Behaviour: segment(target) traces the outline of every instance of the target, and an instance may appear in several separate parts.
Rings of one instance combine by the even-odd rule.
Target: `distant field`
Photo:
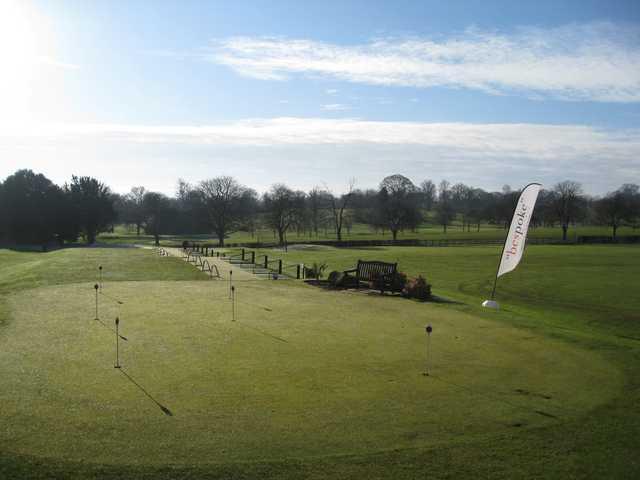
[[[155,256],[150,249],[78,248],[45,253],[19,253],[0,249],[0,402],[4,424],[0,434],[0,477],[134,478],[416,478],[430,475],[440,478],[478,477],[507,478],[634,478],[640,471],[635,455],[640,428],[640,387],[636,381],[640,356],[640,301],[635,280],[640,267],[640,250],[635,246],[530,246],[519,270],[500,279],[498,286],[499,313],[478,307],[489,291],[500,249],[496,247],[339,249],[327,247],[303,247],[258,252],[290,262],[327,262],[330,270],[349,268],[360,258],[394,261],[409,275],[424,274],[434,286],[434,294],[448,302],[422,303],[376,294],[325,291],[293,280],[236,282],[239,299],[236,321],[232,321],[227,281],[211,280],[179,259]],[[122,373],[114,368],[114,334],[110,329],[116,314],[122,318]],[[432,377],[425,377],[425,323],[434,325]],[[97,265],[104,265],[105,289],[99,297],[102,323],[93,320]]]
[[[470,232],[462,230],[461,226],[454,224],[448,228],[446,235],[440,226],[421,227],[414,232],[406,231],[399,233],[398,239],[445,240],[471,239],[488,240],[501,240],[505,238],[507,231],[503,228],[492,225],[482,225],[479,232],[474,226]],[[98,241],[106,243],[119,243],[154,244],[153,236],[147,235],[136,236],[135,232],[123,226],[118,226],[113,233],[106,233],[99,236]],[[391,233],[375,232],[365,225],[357,224],[350,231],[345,229],[342,236],[343,240],[392,240]],[[278,240],[270,230],[260,230],[251,235],[247,232],[237,232],[232,234],[226,239],[226,243],[253,243],[257,242],[274,243]],[[573,240],[582,235],[611,236],[611,228],[596,226],[578,226],[569,228],[568,235],[568,240]],[[161,235],[161,244],[169,245],[179,243],[183,240],[206,242],[217,244],[217,239],[210,235]],[[327,231],[321,230],[317,236],[306,234],[299,235],[294,231],[288,232],[287,237],[288,242],[301,242],[319,240],[336,240],[336,236],[331,230]],[[555,239],[559,240],[563,237],[561,228],[541,227],[529,230],[529,236],[533,238]],[[640,230],[629,227],[621,227],[618,231],[618,236],[640,235]]]

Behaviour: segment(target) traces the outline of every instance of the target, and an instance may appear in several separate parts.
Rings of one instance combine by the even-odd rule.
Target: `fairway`
[[[422,304],[401,299],[361,293],[326,291],[292,281],[237,281],[238,311],[233,322],[227,281],[185,280],[196,270],[174,258],[155,258],[150,250],[95,250],[95,260],[148,263],[146,281],[106,281],[100,300],[100,322],[94,319],[94,282],[85,280],[17,291],[7,295],[8,321],[0,334],[0,397],[4,427],[0,434],[3,449],[16,454],[104,464],[133,465],[196,465],[300,459],[465,443],[500,433],[555,426],[582,416],[618,395],[624,381],[621,372],[597,352],[451,308],[445,304]],[[120,342],[122,370],[114,369],[115,336],[111,329],[115,316],[121,317],[121,333],[129,340]],[[427,322],[434,326],[432,376],[424,376]],[[177,279],[154,280],[156,272],[165,272],[168,263]],[[81,250],[47,255],[68,255],[70,263],[86,254]]]

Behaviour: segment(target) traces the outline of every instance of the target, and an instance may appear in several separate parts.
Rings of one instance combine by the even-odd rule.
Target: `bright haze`
[[[31,168],[62,184],[73,174],[95,176],[121,193],[138,184],[172,195],[178,178],[191,182],[226,174],[261,192],[277,181],[305,191],[319,184],[340,193],[354,177],[359,188],[375,187],[386,174],[401,173],[416,181],[445,179],[491,190],[537,181],[549,186],[567,178],[583,183],[586,192],[601,195],[626,183],[640,183],[640,1],[467,2],[331,2],[57,1],[0,0],[0,180],[21,168]]]

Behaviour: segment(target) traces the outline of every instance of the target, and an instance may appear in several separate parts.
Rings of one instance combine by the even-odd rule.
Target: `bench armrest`
[[[343,273],[356,273],[358,271],[357,267],[356,269],[352,269],[343,271]]]

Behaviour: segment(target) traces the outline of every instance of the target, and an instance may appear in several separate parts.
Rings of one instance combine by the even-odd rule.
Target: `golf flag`
[[[515,269],[521,259],[524,250],[526,237],[529,225],[540,189],[541,185],[537,183],[531,183],[524,188],[518,200],[512,220],[508,235],[505,242],[501,260],[496,278]]]

